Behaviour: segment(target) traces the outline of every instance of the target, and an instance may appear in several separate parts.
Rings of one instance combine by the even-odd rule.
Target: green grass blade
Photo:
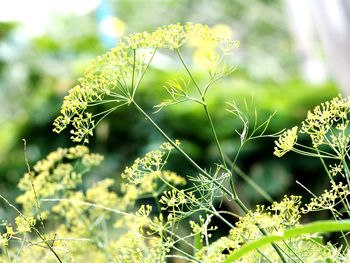
[[[264,236],[247,244],[236,250],[231,253],[226,259],[223,263],[229,263],[233,262],[237,260],[246,254],[263,246],[276,242],[300,236],[305,234],[333,232],[348,231],[350,230],[350,219],[346,220],[340,221],[326,220],[318,221],[308,224],[288,229],[279,235]]]

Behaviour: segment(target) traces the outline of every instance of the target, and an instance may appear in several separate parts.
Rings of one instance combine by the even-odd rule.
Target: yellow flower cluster
[[[256,212],[250,212],[245,216],[240,218],[235,227],[231,229],[229,235],[225,237],[222,237],[218,240],[205,247],[196,253],[196,258],[206,263],[215,262],[221,262],[225,260],[227,254],[239,248],[244,244],[250,241],[262,236],[262,234],[259,229],[258,225],[262,228],[266,229],[268,233],[277,231],[283,229],[282,220],[277,217],[279,216],[273,216],[269,213],[266,213],[264,207],[257,207]],[[243,257],[241,262],[261,262],[263,259],[259,253],[254,252],[245,257]],[[270,260],[275,258],[277,263],[278,255],[272,250],[274,249],[267,248],[265,254],[269,254]]]
[[[175,241],[169,235],[173,230],[174,222],[165,221],[161,212],[152,221],[151,217],[152,207],[148,205],[142,205],[138,211],[129,213],[128,211],[134,211],[136,199],[149,195],[167,206],[167,188],[186,184],[186,180],[174,172],[163,170],[169,156],[174,147],[168,143],[163,143],[158,150],[152,151],[137,159],[131,168],[126,168],[122,178],[126,181],[121,183],[121,193],[120,197],[109,189],[114,186],[114,180],[108,178],[97,182],[85,190],[81,189],[83,173],[91,167],[99,164],[102,160],[102,156],[90,153],[88,148],[84,146],[79,146],[68,148],[60,148],[50,154],[44,159],[36,163],[32,172],[27,174],[19,184],[24,193],[17,200],[23,205],[25,213],[35,215],[40,211],[45,224],[51,224],[54,217],[59,224],[51,230],[46,230],[45,237],[54,239],[50,242],[55,244],[54,248],[61,257],[70,260],[76,260],[80,261],[87,260],[86,254],[94,256],[94,262],[104,262],[108,260],[115,262],[137,262],[141,260],[145,262],[165,261],[165,257],[169,252]],[[20,217],[15,220],[17,227],[16,232],[8,225],[7,232],[0,235],[0,244],[5,247],[11,238],[17,234],[30,231],[36,222],[34,218],[26,217],[26,222]],[[105,232],[100,230],[107,219],[116,220],[115,226],[118,232],[117,238],[113,237],[106,239]],[[20,257],[29,257],[34,260],[43,257],[43,252],[28,248],[21,250]],[[187,204],[192,195],[188,193],[181,192],[183,198],[175,206]],[[39,238],[31,238],[30,242],[41,244]],[[51,255],[47,259],[51,261]],[[164,192],[164,197],[160,197]],[[116,210],[117,214],[113,214]]]
[[[93,234],[92,227],[102,216],[107,219],[110,213],[103,208],[112,208],[116,206],[119,200],[117,194],[108,189],[114,184],[114,180],[108,178],[98,182],[87,189],[85,193],[81,191],[75,191],[68,195],[67,198],[63,199],[56,205],[51,208],[53,212],[65,219],[65,226],[69,226],[68,234],[93,238]],[[99,207],[84,205],[87,203],[97,204]]]
[[[112,241],[109,247],[111,255],[113,256],[113,262],[118,263],[128,263],[143,262],[147,263],[158,262],[166,262],[165,253],[165,248],[160,237],[152,236],[145,238],[140,232],[135,230],[136,231],[130,231],[124,234],[120,235],[118,239],[114,241]]]
[[[350,102],[349,98],[344,98],[340,95],[334,98],[330,101],[325,102],[320,105],[315,107],[313,111],[308,112],[306,120],[302,124],[302,131],[306,133],[311,137],[313,145],[317,147],[325,142],[325,137],[330,129],[335,125],[338,130],[343,130],[347,127],[348,123],[348,114],[350,111]]]
[[[165,158],[166,153],[165,151],[157,150],[153,150],[153,151],[146,153],[144,157],[142,158],[137,158],[134,162],[132,166],[128,167],[127,166],[122,174],[121,173],[122,178],[127,179],[128,182],[132,184],[139,184],[144,178],[147,174],[151,174],[160,170],[164,166],[166,161],[164,160]]]
[[[34,171],[26,173],[17,186],[25,193],[17,197],[16,201],[23,206],[24,213],[30,215],[34,215],[38,213],[37,203],[43,198],[56,197],[61,197],[68,191],[75,190],[76,186],[82,183],[82,178],[83,172],[78,171],[74,168],[74,164],[80,161],[84,167],[88,169],[99,164],[103,158],[101,155],[94,154],[90,154],[88,147],[79,145],[71,148],[59,148],[55,151],[50,153],[46,158],[36,163],[33,168]]]
[[[15,219],[16,226],[15,230],[8,224],[6,233],[0,234],[0,245],[7,245],[10,239],[15,239],[33,243],[41,247],[46,247],[45,242],[37,237],[29,236],[22,240],[18,234],[30,232],[35,226],[37,220],[32,215],[40,219],[41,223],[48,224],[55,223],[51,226],[56,226],[59,221],[58,227],[45,228],[45,238],[54,245],[54,249],[66,262],[83,261],[88,260],[87,254],[93,257],[95,262],[103,262],[108,259],[99,244],[103,237],[99,228],[101,218],[108,219],[112,212],[104,207],[115,207],[119,200],[116,194],[108,189],[115,183],[112,179],[101,180],[85,190],[81,190],[83,175],[91,168],[100,164],[103,158],[101,155],[90,153],[88,147],[79,145],[71,148],[59,148],[34,165],[33,171],[26,173],[19,183],[19,188],[25,192],[16,199],[22,205],[24,214]],[[47,257],[47,262],[56,262],[52,254],[47,255],[46,249],[37,250],[35,246],[26,245],[16,252],[19,258],[37,261]],[[41,231],[41,226],[36,232]]]
[[[283,133],[282,133],[277,141],[275,141],[275,143],[276,147],[274,147],[274,155],[281,157],[287,152],[292,150],[297,140],[297,137],[298,127],[296,126],[291,129],[287,130]]]
[[[3,233],[5,234],[1,234],[0,237],[0,247],[3,247],[8,245],[8,241],[10,238],[7,233]]]
[[[214,231],[218,229],[217,226],[208,226],[208,225],[210,222],[210,217],[207,217],[207,220],[204,220],[204,219],[200,214],[199,219],[199,223],[197,223],[191,220],[189,222],[190,226],[192,229],[192,233],[196,235],[199,234],[201,239],[202,240],[203,240],[205,236],[209,238],[213,235],[212,234],[207,232],[212,231]]]
[[[287,196],[285,195],[282,201],[280,202],[273,202],[273,203],[268,209],[268,210],[273,211],[275,215],[279,215],[277,216],[282,219],[282,224],[287,227],[290,226],[296,226],[299,224],[300,216],[301,218],[300,212],[301,200],[302,196],[293,196],[295,195]]]
[[[187,198],[183,190],[171,189],[173,190],[171,190],[164,192],[159,202],[164,205],[162,208],[162,210],[167,210],[168,208],[172,208],[169,210],[173,210],[175,209],[180,211],[180,213],[183,209],[184,204],[188,203],[187,202]]]
[[[196,210],[199,206],[199,202],[193,192],[189,190],[181,190],[174,188],[170,190],[163,192],[161,197],[158,203],[162,204],[161,210],[164,210],[168,212],[168,214],[166,218],[168,223],[172,224],[179,221],[188,216],[188,213],[191,213]]]
[[[161,185],[169,184],[178,186],[186,184],[186,180],[181,176],[172,171],[163,170],[168,158],[173,148],[169,143],[163,143],[158,150],[154,150],[147,153],[142,157],[136,159],[130,167],[126,167],[121,176],[128,183],[121,183],[121,192],[124,194],[122,203],[126,205],[132,205],[139,198],[147,194],[150,194],[156,198],[161,193],[157,191]],[[178,140],[176,143],[179,144]]]
[[[34,227],[36,223],[36,219],[33,217],[27,217],[27,218],[21,215],[15,218],[16,229],[15,231],[11,225],[12,224],[6,224],[6,233],[0,233],[0,247],[7,246],[9,240],[15,237],[18,238],[20,234],[24,234],[28,232],[31,232],[32,228]]]
[[[292,226],[298,225],[301,213],[300,208],[300,196],[285,196],[283,200],[279,202],[274,202],[270,207],[257,206],[255,211],[250,211],[236,223],[234,228],[231,229],[229,235],[220,238],[208,246],[205,246],[196,253],[196,259],[206,263],[217,262],[223,262],[228,254],[253,240],[255,240],[263,235],[260,229],[264,229],[267,234],[278,234]],[[293,238],[293,242],[279,242],[275,243],[286,253],[288,260],[295,261],[306,260],[310,258],[320,260],[323,258],[322,249],[323,245],[309,239],[309,235]],[[245,254],[238,262],[277,262],[281,259],[272,246],[266,246],[258,250]]]
[[[153,171],[155,172],[146,173],[136,181],[121,184],[121,191],[123,195],[120,208],[124,210],[128,206],[132,206],[137,199],[141,198],[146,195],[153,195],[151,196],[156,197],[161,194],[158,190],[160,186],[165,184],[165,182],[169,183],[173,185],[181,186],[186,184],[186,180],[182,177],[173,172],[169,171]]]
[[[36,219],[32,217],[24,218],[23,216],[19,216],[15,218],[15,222],[17,227],[17,233],[20,233],[31,232],[31,228],[34,227],[36,223]]]
[[[345,177],[344,172],[344,166],[340,164],[336,164],[332,165],[329,165],[329,171],[330,175],[334,177],[338,175],[338,174],[344,177]]]
[[[302,210],[303,213],[307,213],[312,211],[316,211],[329,210],[334,212],[339,215],[340,211],[334,208],[340,203],[345,201],[345,199],[349,196],[350,192],[349,187],[348,185],[343,185],[342,182],[336,183],[333,181],[331,181],[331,189],[329,190],[325,190],[323,194],[320,196],[311,198],[311,202],[304,207]]]
[[[68,95],[64,99],[59,116],[54,121],[54,131],[58,133],[65,129],[70,123],[73,126],[71,140],[78,142],[88,142],[88,138],[93,135],[93,130],[95,126],[94,116],[87,111],[87,107],[96,105],[100,103],[107,97],[111,98],[116,105],[122,106],[131,102],[132,94],[135,84],[134,79],[141,77],[142,79],[143,71],[149,62],[141,51],[145,49],[150,49],[154,52],[160,48],[174,50],[178,49],[187,42],[195,40],[210,41],[214,43],[225,52],[229,49],[237,48],[239,42],[215,36],[210,28],[204,25],[191,23],[186,23],[185,25],[175,24],[162,27],[151,33],[146,32],[134,34],[126,37],[119,41],[118,45],[105,54],[96,58],[90,65],[85,72],[83,77],[79,79],[79,84],[70,90]],[[142,49],[138,54],[138,49]]]
[[[283,156],[287,152],[293,150],[299,153],[311,156],[323,157],[327,157],[343,159],[347,154],[350,141],[350,135],[348,129],[349,121],[348,117],[350,110],[350,102],[349,98],[344,98],[340,95],[317,106],[311,111],[307,112],[307,118],[302,123],[300,132],[307,134],[311,138],[313,149],[312,151],[307,151],[308,147],[304,147],[299,149],[295,146],[297,139],[298,127],[294,127],[282,133],[277,141],[275,141],[276,146],[274,149],[274,154],[279,157]],[[329,153],[323,149],[320,155],[320,149],[316,149],[322,145],[327,145],[334,153]]]
[[[114,262],[118,262],[122,263],[127,262],[165,262],[165,256],[169,251],[167,243],[171,241],[170,237],[162,238],[163,220],[156,219],[152,221],[150,215],[153,208],[149,205],[141,205],[138,211],[132,215],[124,217],[114,225],[117,228],[125,227],[127,231],[119,236],[117,240],[110,241],[110,251],[113,256]]]

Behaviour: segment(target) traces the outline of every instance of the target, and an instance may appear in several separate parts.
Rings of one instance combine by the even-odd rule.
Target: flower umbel
[[[287,152],[292,150],[297,140],[297,137],[298,127],[296,126],[291,129],[287,130],[283,133],[282,133],[277,141],[275,141],[275,143],[276,147],[274,147],[274,155],[281,157]]]
[[[334,98],[330,101],[325,102],[320,105],[315,107],[313,111],[309,111],[306,119],[302,124],[302,131],[310,135],[313,145],[317,147],[325,142],[325,137],[332,127],[334,123],[336,125],[336,129],[343,131],[348,124],[347,116],[350,111],[350,103],[349,98],[344,98],[340,95]]]
[[[200,24],[188,23],[181,25],[179,23],[158,28],[153,32],[136,33],[119,40],[118,45],[105,54],[96,58],[86,70],[83,77],[79,79],[79,84],[72,88],[64,99],[59,116],[53,122],[54,127],[53,131],[59,133],[72,124],[71,139],[76,142],[88,142],[88,137],[93,135],[93,130],[97,124],[96,118],[102,119],[117,108],[130,104],[141,81],[157,50],[160,49],[177,50],[188,42],[195,40],[208,41],[214,45],[220,52],[226,54],[229,50],[239,47],[238,42],[216,36],[208,26]],[[91,107],[101,104],[106,104],[110,105],[106,111],[93,115],[90,111]],[[150,53],[151,56],[146,56],[145,53]]]

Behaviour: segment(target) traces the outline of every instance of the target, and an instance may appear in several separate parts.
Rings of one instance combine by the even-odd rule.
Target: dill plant
[[[0,236],[1,262],[63,262],[167,262],[173,259],[191,262],[347,262],[350,255],[346,233],[350,230],[350,223],[347,219],[349,212],[349,183],[348,152],[350,139],[348,130],[350,102],[340,96],[310,111],[300,129],[295,127],[277,134],[266,134],[272,116],[263,121],[259,121],[257,110],[251,113],[247,101],[243,110],[233,100],[227,103],[226,111],[242,121],[243,127],[238,133],[241,143],[236,155],[230,158],[222,147],[206,100],[208,91],[218,80],[233,72],[234,67],[229,66],[227,58],[240,44],[236,41],[216,36],[209,27],[201,24],[186,23],[162,27],[151,33],[145,32],[128,36],[121,40],[115,48],[91,62],[77,86],[71,89],[64,99],[59,116],[54,120],[54,131],[58,133],[66,128],[70,129],[72,141],[87,144],[99,122],[112,112],[122,107],[134,107],[166,140],[160,147],[138,158],[123,171],[117,194],[114,178],[107,178],[83,187],[84,177],[103,161],[102,155],[91,153],[85,145],[58,149],[30,168],[18,184],[23,193],[16,199],[21,208],[22,212],[0,195],[1,199],[19,214],[14,223],[2,222],[3,230]],[[274,154],[280,157],[291,151],[320,159],[329,177],[331,188],[318,196],[314,195],[309,203],[303,204],[301,196],[286,196],[279,202],[272,200],[264,190],[253,186],[272,203],[268,206],[258,205],[254,208],[247,208],[236,191],[234,178],[240,171],[236,164],[240,153],[249,140],[278,136]],[[173,105],[188,102],[199,104],[203,109],[203,114],[207,119],[220,159],[208,169],[198,165],[182,147],[180,142],[170,137],[137,102],[138,90],[157,53],[164,49],[173,52],[186,74],[183,79],[168,80],[165,88],[170,97],[154,106],[156,112]],[[203,85],[194,76],[183,55],[182,49],[191,42],[204,43],[208,46],[207,82]],[[167,162],[174,150],[196,169],[197,173],[185,177],[167,169]],[[299,222],[303,215],[321,210],[329,210],[333,219],[303,225]],[[341,232],[344,245],[339,247],[329,242],[324,243],[319,233]],[[243,215],[217,209],[216,201],[225,199],[239,206]],[[309,135],[313,144],[309,146],[298,143],[298,132]],[[229,227],[229,233],[223,235],[213,222],[214,218]],[[94,114],[94,106],[106,104],[109,109]],[[213,239],[213,232],[219,237]],[[187,224],[187,230],[181,227]]]

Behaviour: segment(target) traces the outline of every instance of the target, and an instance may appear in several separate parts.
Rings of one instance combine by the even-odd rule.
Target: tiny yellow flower
[[[18,233],[31,232],[31,228],[36,224],[36,220],[32,217],[26,218],[27,219],[23,218],[25,217],[19,216],[15,218],[16,225],[17,227],[17,231]]]

